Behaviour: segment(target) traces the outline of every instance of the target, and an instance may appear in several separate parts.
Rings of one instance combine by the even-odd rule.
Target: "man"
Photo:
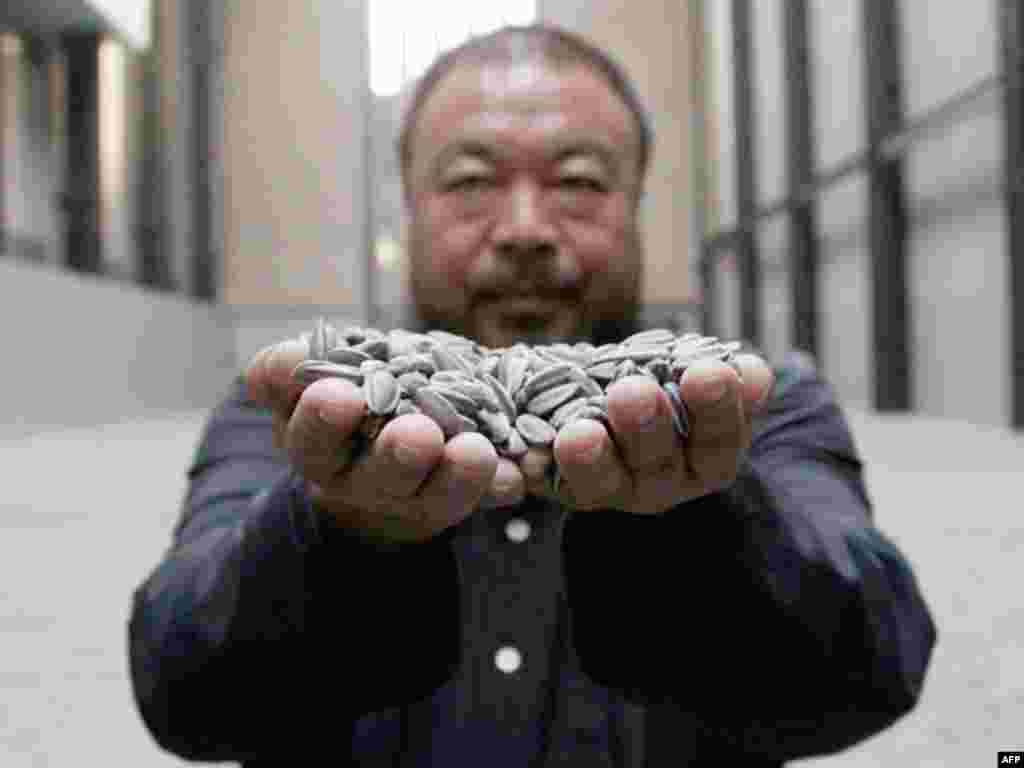
[[[446,442],[437,426],[421,415],[405,415],[386,425],[368,454],[353,462],[348,446],[366,411],[360,393],[345,381],[324,380],[302,388],[289,375],[308,350],[302,339],[273,344],[255,357],[238,393],[213,414],[192,470],[186,508],[169,553],[136,594],[130,628],[132,677],[141,714],[161,746],[187,758],[265,765],[345,765],[628,766],[779,765],[786,760],[843,749],[885,728],[916,705],[935,638],[935,629],[906,561],[874,527],[855,446],[830,390],[807,368],[771,369],[756,355],[739,356],[740,374],[716,361],[691,367],[679,382],[694,422],[685,442],[674,434],[668,400],[656,385],[640,377],[622,379],[609,392],[610,426],[583,419],[563,428],[551,452],[532,451],[518,462],[500,458],[482,435],[462,434]],[[423,324],[469,335],[488,346],[579,338],[618,340],[632,329],[643,266],[637,212],[652,141],[643,111],[627,79],[599,50],[556,28],[502,29],[443,56],[420,82],[400,139],[414,296]],[[554,500],[542,480],[550,461],[558,461],[565,493]]]

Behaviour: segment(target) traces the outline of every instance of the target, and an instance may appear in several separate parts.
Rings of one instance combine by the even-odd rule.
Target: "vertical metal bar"
[[[790,195],[795,199],[802,187],[812,182],[814,173],[812,104],[809,55],[807,0],[785,0],[781,5],[783,17],[786,95],[788,184]],[[788,218],[788,235],[791,264],[790,274],[792,301],[792,345],[818,358],[820,353],[818,341],[818,249],[815,202],[809,200],[796,203]]]
[[[191,55],[191,72],[193,155],[191,166],[192,182],[191,198],[193,217],[193,297],[210,301],[216,298],[216,255],[213,248],[212,227],[212,204],[210,166],[211,146],[210,87],[210,64],[212,41],[210,33],[208,0],[186,0],[185,14],[187,19],[188,49]]]
[[[737,190],[738,224],[742,229],[736,243],[737,266],[740,278],[741,336],[756,345],[760,344],[761,292],[760,267],[755,230],[745,226],[756,211],[757,199],[754,141],[754,112],[751,76],[753,52],[751,21],[751,0],[732,0],[734,80],[734,106],[737,164]]]
[[[62,40],[67,62],[67,160],[63,206],[66,218],[66,263],[71,269],[95,273],[102,270],[102,251],[98,191],[100,187],[99,142],[99,34],[66,34]]]
[[[688,243],[687,295],[692,298],[703,277],[701,262],[703,251],[702,244],[708,233],[708,220],[707,209],[711,186],[709,178],[712,165],[707,142],[708,107],[707,79],[704,75],[690,76],[689,133],[690,176],[693,192]],[[689,69],[691,73],[705,73],[709,71],[705,44],[706,36],[705,0],[689,0],[686,42],[689,52]],[[698,318],[689,317],[690,324]]]
[[[170,289],[172,282],[168,258],[167,237],[163,213],[165,206],[164,190],[166,181],[161,162],[160,81],[160,57],[162,50],[161,14],[157,2],[152,2],[149,13],[152,45],[143,53],[144,71],[142,127],[143,138],[142,168],[143,210],[139,227],[140,259],[139,281],[144,285],[158,289]]]
[[[1014,429],[1024,429],[1024,262],[1020,256],[1024,251],[1024,13],[1017,0],[999,0],[1002,69],[1005,80],[1005,171],[1007,218],[1007,249],[1010,273],[1010,296],[1011,318],[1010,336],[1012,407],[1011,418]]]
[[[702,286],[701,307],[701,332],[705,335],[719,335],[720,330],[716,321],[717,315],[716,297],[717,287],[717,282],[715,278],[717,255],[714,248],[708,240],[704,240],[701,250],[700,269]]]
[[[363,243],[365,271],[363,300],[364,304],[363,316],[370,327],[377,327],[381,319],[379,302],[376,251],[377,232],[375,210],[375,174],[379,171],[374,166],[373,142],[378,139],[374,136],[374,119],[376,108],[376,98],[372,88],[370,67],[372,60],[369,19],[369,7],[371,0],[364,0],[363,5],[363,80],[362,84],[363,136]],[[405,66],[405,54],[403,45],[403,71]]]
[[[907,219],[902,158],[887,159],[880,153],[880,144],[886,135],[903,127],[903,111],[901,38],[897,4],[887,0],[862,0],[865,39],[864,56],[867,103],[867,131],[871,160],[869,171],[869,237],[872,266],[872,333],[875,357],[875,407],[881,411],[908,410],[911,405],[911,379],[909,345],[909,314],[907,286]]]

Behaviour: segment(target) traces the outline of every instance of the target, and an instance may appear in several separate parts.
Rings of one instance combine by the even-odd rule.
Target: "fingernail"
[[[578,453],[579,458],[587,462],[595,462],[600,459],[603,453],[603,440],[599,439],[594,439],[591,444]]]
[[[649,429],[655,425],[658,409],[658,400],[656,396],[648,396],[643,399],[638,407],[637,418],[637,422],[640,428],[645,429]]]
[[[332,426],[337,426],[334,422],[328,410],[323,408],[317,409],[317,414],[320,420],[326,424]]]
[[[410,444],[399,441],[394,448],[394,455],[397,461],[404,466],[409,467],[416,467],[422,464],[423,458],[422,453]]]
[[[707,401],[712,403],[717,402],[725,395],[728,388],[727,383],[723,378],[717,378],[705,386],[704,394]]]

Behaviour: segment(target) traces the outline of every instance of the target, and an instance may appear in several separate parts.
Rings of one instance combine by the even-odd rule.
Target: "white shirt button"
[[[506,523],[505,532],[508,539],[517,543],[521,543],[527,540],[531,533],[531,527],[528,521],[522,518],[512,518]]]
[[[522,665],[522,656],[520,652],[517,648],[510,646],[504,646],[497,651],[495,655],[495,663],[497,668],[501,671],[507,674],[511,674],[517,671]]]

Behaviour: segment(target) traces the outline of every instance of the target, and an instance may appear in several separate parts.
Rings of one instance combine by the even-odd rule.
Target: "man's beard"
[[[573,301],[579,320],[571,330],[558,329],[551,325],[534,327],[525,324],[514,329],[515,340],[532,346],[559,343],[588,342],[599,346],[620,341],[637,330],[639,307],[637,297],[640,278],[640,267],[635,270],[618,274],[620,292],[599,304],[589,300],[585,291]],[[424,242],[412,230],[407,244],[409,264],[413,266],[411,284],[412,296],[418,331],[437,329],[479,340],[482,328],[475,327],[476,306],[471,296],[463,306],[461,312],[450,310],[423,300],[426,294],[416,267],[423,268],[421,257]],[[630,245],[639,264],[643,263],[643,243],[635,229],[630,238]],[[537,293],[551,295],[546,290]]]

